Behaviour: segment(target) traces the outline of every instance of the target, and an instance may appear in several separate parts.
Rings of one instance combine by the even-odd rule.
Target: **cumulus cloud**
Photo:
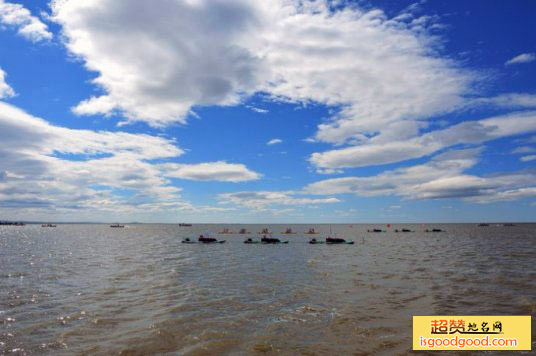
[[[520,158],[521,161],[526,162],[536,160],[536,155],[527,155],[529,156],[524,156]]]
[[[519,64],[522,63],[528,63],[536,60],[536,54],[534,53],[524,53],[514,57],[506,62],[505,61],[505,65]]]
[[[47,25],[42,22],[39,18],[32,16],[30,11],[21,5],[7,2],[0,0],[0,24],[12,27],[17,28],[19,34],[34,42],[51,39],[53,37],[52,33],[48,31]]]
[[[527,196],[535,186],[536,176],[533,172],[522,172],[483,177],[466,174],[465,171],[474,166],[478,161],[479,149],[465,149],[467,150],[450,151],[437,156],[427,163],[419,165],[387,171],[374,176],[364,177],[347,177],[324,180],[310,184],[305,188],[305,192],[312,194],[326,195],[341,194],[352,194],[360,196],[398,196],[409,199],[465,198],[473,201],[486,202],[505,200]]]
[[[529,146],[522,146],[515,148],[511,153],[515,154],[519,154],[536,152],[536,148]]]
[[[10,97],[15,95],[15,93],[13,89],[6,83],[5,78],[6,75],[4,71],[0,67],[0,99]]]
[[[468,99],[466,104],[468,108],[472,108],[482,106],[508,108],[536,108],[536,95],[524,93],[507,93],[492,97],[488,97]]]
[[[265,114],[269,112],[269,110],[256,107],[249,105],[246,106],[246,107],[253,111],[258,113]]]
[[[54,126],[41,119],[34,117],[11,105],[0,102],[0,201],[0,207],[23,207],[75,209],[79,208],[118,211],[136,210],[143,204],[161,205],[163,209],[172,205],[176,209],[200,209],[181,199],[180,188],[172,185],[169,178],[174,177],[198,180],[240,181],[256,179],[259,175],[240,164],[229,164],[222,162],[188,165],[152,163],[151,160],[174,159],[185,153],[173,141],[151,135],[74,129]]]
[[[462,70],[453,61],[439,57],[435,38],[427,34],[426,29],[433,26],[434,18],[414,16],[412,8],[392,19],[379,9],[363,10],[353,6],[335,11],[324,1],[263,0],[254,2],[243,0],[156,1],[130,0],[100,0],[91,2],[53,1],[51,18],[62,26],[67,48],[84,61],[87,68],[99,74],[93,82],[104,90],[104,94],[87,99],[73,109],[78,114],[109,114],[119,110],[132,120],[144,120],[154,125],[162,125],[174,121],[184,122],[187,114],[194,105],[233,105],[255,92],[263,92],[275,98],[295,102],[314,101],[343,108],[333,120],[318,127],[317,140],[339,143],[390,127],[401,132],[414,131],[414,121],[451,110],[460,105],[474,78],[474,74]]]
[[[279,144],[283,142],[283,140],[276,138],[273,139],[267,142],[267,145],[272,145]]]
[[[87,68],[98,73],[94,83],[102,88],[105,94],[87,99],[73,109],[77,114],[109,114],[119,110],[132,120],[145,120],[154,125],[163,125],[173,121],[184,122],[193,105],[230,105],[238,103],[243,96],[253,93],[263,80],[263,66],[260,59],[241,43],[249,36],[254,36],[258,24],[253,3],[246,0],[174,1],[115,0],[111,1],[101,0],[92,2],[66,1],[54,1],[52,5],[52,19],[62,25],[67,48],[84,61]]]
[[[503,137],[530,132],[536,130],[536,112],[530,111],[499,116],[475,121],[468,121],[443,129],[432,131],[410,139],[404,140],[384,141],[381,136],[370,139],[366,144],[312,154],[309,161],[317,167],[325,169],[334,169],[386,164],[425,156],[448,147],[459,144],[477,144]]]
[[[219,194],[218,199],[223,203],[230,203],[248,208],[259,210],[269,209],[280,206],[298,206],[314,204],[328,204],[341,202],[336,198],[309,198],[294,192],[282,192],[260,191],[244,191],[242,192],[225,193]]]
[[[213,162],[196,164],[165,164],[159,166],[167,177],[204,181],[213,181],[240,182],[260,179],[261,175],[248,169],[244,164],[233,164],[222,161],[217,162]]]

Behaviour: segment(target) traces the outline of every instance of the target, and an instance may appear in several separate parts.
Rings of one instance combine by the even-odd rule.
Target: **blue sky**
[[[161,1],[124,0],[68,1],[0,1],[0,219],[86,221],[297,223],[330,222],[436,222],[535,221],[536,209],[536,3],[532,1],[413,1],[183,0]]]

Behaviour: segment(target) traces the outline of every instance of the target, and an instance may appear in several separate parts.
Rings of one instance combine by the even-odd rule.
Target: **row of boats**
[[[280,239],[272,237],[268,237],[265,235],[259,240],[253,240],[252,238],[248,238],[242,242],[245,244],[288,244],[290,241],[281,241]],[[206,244],[225,243],[227,240],[217,240],[216,238],[206,237],[204,235],[200,235],[197,241],[191,240],[190,238],[186,238],[181,242],[187,244],[201,243]],[[327,237],[323,242],[313,238],[307,243],[312,244],[354,244],[354,241],[346,241],[345,239],[333,237]]]
[[[416,232],[415,230],[405,229],[395,229],[394,232],[397,233],[405,233]],[[424,232],[446,232],[446,230],[435,228],[431,229],[425,229]],[[376,233],[387,232],[387,230],[377,229],[371,229],[373,230],[368,229],[367,232],[372,233]]]

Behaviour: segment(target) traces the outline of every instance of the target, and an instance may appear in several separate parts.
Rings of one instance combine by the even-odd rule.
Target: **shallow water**
[[[190,227],[171,225],[133,225],[114,230],[107,225],[59,225],[55,228],[43,228],[39,225],[0,226],[0,354],[122,354],[131,355],[159,353],[187,355],[220,354],[319,354],[405,354],[411,351],[412,315],[532,315],[534,341],[536,306],[536,224],[520,224],[513,227],[495,226],[479,227],[474,224],[398,225],[391,228],[375,225],[197,225]],[[262,227],[267,227],[288,244],[275,245],[243,244],[245,238],[259,239]],[[308,245],[309,237],[323,238],[330,229],[340,237],[355,241],[354,245]],[[180,244],[183,237],[193,238],[202,233],[227,241],[224,245]],[[247,235],[217,234],[224,226],[236,232],[242,226],[253,233]],[[423,233],[424,228],[445,228],[443,233]],[[319,235],[303,235],[310,226],[319,231]],[[409,228],[417,232],[393,233],[394,228]],[[371,228],[388,229],[386,233],[366,233]],[[288,227],[299,233],[291,235],[279,234]]]

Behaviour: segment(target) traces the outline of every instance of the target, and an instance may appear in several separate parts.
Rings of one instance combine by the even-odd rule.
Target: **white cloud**
[[[297,197],[298,193],[292,192],[248,191],[242,191],[244,192],[223,193],[218,195],[218,199],[223,203],[230,203],[241,206],[258,210],[270,209],[279,206],[297,206],[317,204],[328,204],[341,202],[339,199],[333,198],[317,198]]]
[[[526,162],[536,160],[536,155],[527,155],[529,156],[524,156],[520,158],[521,161]]]
[[[267,145],[270,145],[279,144],[283,142],[281,139],[275,138],[267,142]]]
[[[530,132],[536,130],[536,112],[530,111],[528,112],[516,113],[474,121],[467,121],[444,129],[432,131],[421,136],[405,140],[384,141],[381,136],[372,138],[366,144],[312,154],[309,161],[317,167],[325,169],[333,169],[385,164],[426,156],[444,148],[459,144],[477,144],[503,137]]]
[[[165,209],[197,211],[206,210],[207,207],[196,207],[180,198],[181,188],[171,185],[169,177],[202,180],[241,181],[258,178],[258,174],[248,170],[244,165],[216,162],[186,165],[151,163],[151,160],[176,158],[185,153],[173,141],[151,135],[72,129],[54,126],[41,119],[32,116],[9,104],[0,102],[0,185],[0,208],[14,207],[60,209],[81,209],[108,211],[115,213],[141,211],[140,206],[147,204]]]
[[[516,154],[529,153],[536,152],[536,148],[529,146],[521,146],[516,148],[510,153]]]
[[[414,121],[452,110],[462,104],[464,94],[468,92],[475,75],[462,70],[451,60],[439,57],[437,39],[427,34],[426,29],[434,25],[432,17],[415,17],[410,7],[404,14],[391,18],[379,10],[362,10],[355,6],[332,12],[325,1],[262,0],[253,2],[244,0],[155,1],[133,0],[101,0],[92,2],[54,1],[52,19],[62,25],[68,49],[84,61],[87,68],[98,73],[94,83],[103,89],[104,95],[87,99],[73,109],[78,114],[109,114],[120,110],[131,120],[144,120],[153,125],[163,125],[173,121],[183,122],[192,107],[198,105],[234,105],[255,92],[264,92],[276,99],[297,102],[316,101],[327,105],[342,106],[342,110],[331,122],[321,125],[316,136],[318,140],[337,143],[358,139],[364,135],[381,131],[395,130],[399,133],[413,134],[418,126]]]
[[[0,0],[0,24],[17,28],[19,34],[34,42],[51,39],[53,37],[52,33],[47,30],[47,25],[41,22],[39,18],[32,16],[30,11],[21,5],[7,2]]]
[[[195,164],[166,164],[158,166],[164,170],[164,174],[168,177],[205,181],[215,181],[238,182],[255,180],[259,179],[261,175],[248,169],[242,164],[233,164],[222,161],[214,162]]]
[[[536,54],[534,53],[524,53],[514,57],[506,62],[505,61],[505,65],[519,64],[522,63],[528,63],[536,60]]]
[[[231,105],[240,102],[241,98],[253,93],[263,80],[265,71],[260,59],[242,44],[245,39],[255,35],[258,24],[253,3],[243,0],[211,0],[189,1],[101,0],[89,2],[69,1],[53,1],[52,19],[62,25],[67,47],[72,53],[84,60],[87,69],[99,73],[94,83],[104,89],[105,95],[90,98],[73,109],[77,114],[108,114],[116,110],[122,111],[130,120],[144,120],[153,125],[163,125],[174,121],[183,122],[193,105]]]
[[[0,67],[0,99],[8,97],[14,96],[15,94],[14,90],[6,83],[5,78],[6,75],[4,71]]]
[[[255,112],[265,114],[269,112],[269,110],[256,107],[249,105],[246,106],[246,107]]]
[[[493,97],[468,99],[466,104],[468,108],[472,108],[482,106],[492,106],[506,108],[536,108],[536,95],[524,93],[506,93],[508,94],[503,94]]]
[[[524,196],[534,187],[536,176],[533,172],[522,172],[484,177],[473,176],[463,173],[478,162],[477,157],[480,151],[479,149],[468,149],[457,151],[451,151],[437,156],[427,163],[410,167],[386,171],[377,175],[368,177],[347,177],[324,180],[308,185],[304,191],[310,194],[328,195],[339,194],[354,194],[360,196],[387,196],[391,195],[411,199],[461,198],[479,202],[487,202],[512,199]]]

